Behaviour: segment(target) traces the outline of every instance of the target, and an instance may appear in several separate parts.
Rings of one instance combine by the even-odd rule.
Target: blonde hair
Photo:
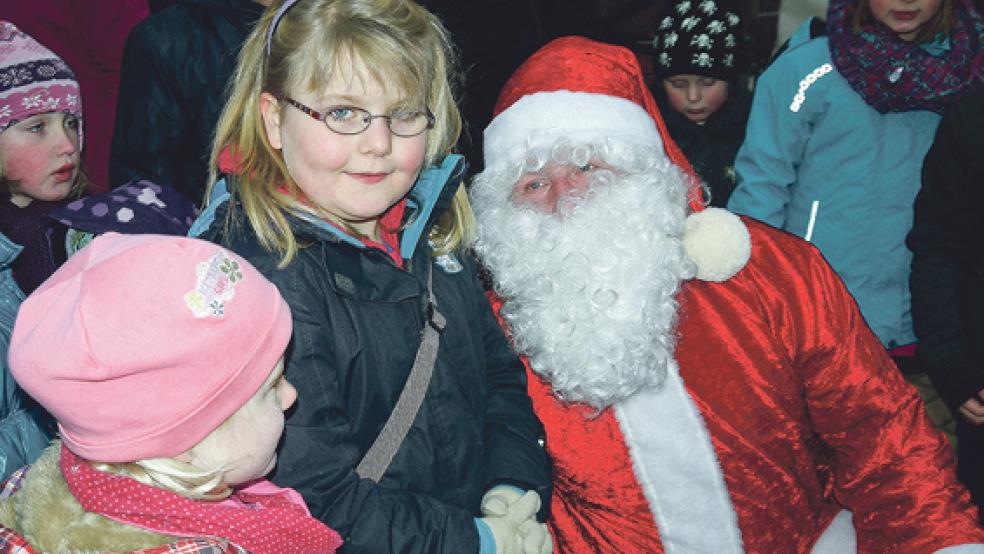
[[[949,36],[955,24],[954,0],[942,0],[939,9],[932,19],[925,23],[911,41],[918,44],[932,41],[935,37],[941,33],[945,36]],[[869,0],[857,0],[850,18],[851,29],[856,34],[860,32],[863,25],[872,23],[873,19],[870,8]]]
[[[171,457],[172,458],[154,458],[125,463],[90,462],[95,469],[131,478],[141,483],[170,491],[185,497],[197,500],[220,500],[228,497],[233,491],[224,482],[225,473],[228,468],[224,465],[212,467],[203,467]],[[282,358],[263,384],[253,396],[231,416],[224,421],[190,450],[193,460],[195,450],[201,448],[210,448],[212,444],[231,432],[236,421],[241,418],[251,418],[260,404],[263,394],[283,373]]]
[[[269,144],[260,110],[260,94],[266,92],[281,100],[292,90],[322,91],[342,65],[358,57],[375,80],[385,86],[391,84],[403,99],[425,104],[435,115],[435,125],[428,133],[423,168],[435,163],[452,150],[463,127],[452,89],[457,82],[456,58],[446,30],[434,15],[410,0],[302,0],[288,10],[278,22],[267,52],[267,35],[280,1],[269,7],[244,44],[230,87],[229,98],[219,119],[211,156],[210,189],[216,184],[219,153],[227,149],[236,157],[237,174],[230,184],[230,191],[239,201],[262,247],[281,256],[279,267],[287,266],[299,249],[286,217],[291,211],[321,212],[297,200],[304,196],[288,172],[281,152]],[[433,230],[431,238],[439,247],[440,254],[467,244],[474,232],[474,220],[463,188],[456,193],[452,207]],[[230,201],[230,224],[237,205]],[[288,194],[280,194],[276,188],[285,184]]]

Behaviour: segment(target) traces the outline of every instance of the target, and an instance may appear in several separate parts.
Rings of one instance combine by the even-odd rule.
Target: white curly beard
[[[558,160],[558,149],[571,152],[571,145],[527,157],[526,166],[503,172],[484,171],[472,185],[472,201],[479,224],[475,249],[493,275],[496,291],[504,301],[501,313],[509,325],[515,349],[529,358],[533,370],[550,382],[555,393],[565,401],[586,403],[599,411],[644,389],[661,385],[675,346],[676,294],[683,279],[693,276],[694,266],[685,256],[680,238],[686,214],[686,182],[681,172],[662,157],[641,156],[637,150],[605,147],[573,147],[575,165],[583,164],[576,152],[589,148],[591,159],[603,158],[611,167],[635,167],[635,171],[596,171],[587,195],[567,201],[558,216],[515,205],[508,197],[520,173],[541,168],[546,159]]]

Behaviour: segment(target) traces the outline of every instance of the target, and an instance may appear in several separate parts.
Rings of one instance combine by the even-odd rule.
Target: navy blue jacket
[[[284,374],[298,390],[297,406],[288,413],[285,435],[272,481],[299,490],[315,516],[343,534],[345,553],[419,552],[456,554],[479,551],[475,521],[483,493],[500,482],[539,491],[544,506],[549,505],[550,467],[544,448],[545,434],[527,395],[525,370],[507,342],[478,280],[476,262],[469,256],[451,255],[435,258],[426,238],[431,224],[448,205],[459,180],[444,188],[444,180],[421,179],[414,188],[415,222],[401,233],[401,253],[406,261],[401,269],[381,250],[366,247],[321,221],[299,217],[290,219],[296,236],[304,244],[295,259],[282,270],[276,267],[280,257],[261,247],[248,224],[235,217],[227,221],[227,201],[215,211],[215,221],[201,237],[219,242],[250,261],[277,286],[293,311],[294,334]],[[359,479],[354,470],[389,416],[411,369],[426,319],[428,272],[432,272],[437,308],[448,318],[428,392],[410,431],[380,483]]]
[[[150,16],[132,29],[125,44],[122,56],[116,120],[110,158],[110,188],[142,179],[173,187],[198,204],[202,203],[208,175],[208,157],[218,118],[226,100],[226,84],[235,68],[241,46],[265,8],[252,0],[178,0],[165,9]]]
[[[918,352],[931,379],[943,398],[955,409],[984,389],[984,257],[984,222],[978,213],[984,201],[984,159],[979,150],[984,141],[984,91],[972,94],[952,106],[945,112],[934,142],[925,159],[922,174],[923,187],[916,199],[913,228],[908,237],[908,244],[914,254],[911,281],[913,318],[919,342]]]

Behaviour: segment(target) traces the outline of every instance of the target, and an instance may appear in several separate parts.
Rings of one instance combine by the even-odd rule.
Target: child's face
[[[691,121],[697,123],[702,123],[721,107],[728,97],[728,82],[710,77],[687,74],[679,74],[663,79],[663,86],[670,104],[674,110],[678,111]]]
[[[289,105],[283,112],[271,94],[262,93],[261,106],[268,139],[273,147],[281,150],[290,175],[309,201],[326,211],[335,220],[346,224],[366,236],[378,239],[378,218],[409,192],[424,160],[428,131],[412,137],[399,137],[391,134],[385,118],[375,118],[363,133],[345,136],[328,129],[325,123]],[[360,108],[374,114],[387,114],[404,109],[414,111],[426,109],[423,105],[405,106],[397,102],[397,96],[370,77],[361,60],[355,59],[350,69],[336,71],[327,88],[319,95],[310,92],[292,91],[291,98],[321,113],[343,113],[347,107]]]
[[[11,191],[14,202],[20,205],[25,205],[33,200],[56,201],[68,197],[79,171],[80,159],[78,121],[75,116],[63,113],[47,113],[33,116],[17,123],[0,134],[0,164],[3,168],[5,180],[14,184]]]
[[[940,9],[944,0],[868,0],[869,10],[874,18],[885,25],[904,40],[911,40],[915,38],[921,28],[935,16]]]
[[[204,467],[226,466],[224,482],[229,485],[236,485],[264,476],[272,470],[277,460],[276,448],[284,428],[284,412],[296,401],[297,391],[282,375],[284,362],[282,357],[267,380],[252,399],[231,418],[229,428],[219,430],[215,440],[208,440],[193,449],[197,465]]]

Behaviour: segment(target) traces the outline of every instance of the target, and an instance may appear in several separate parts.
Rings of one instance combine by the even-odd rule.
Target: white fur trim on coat
[[[615,406],[616,415],[632,458],[635,474],[653,513],[666,554],[719,553],[742,553],[743,548],[737,519],[713,445],[701,414],[683,385],[676,362],[670,362],[664,385],[658,389],[639,393]]]

